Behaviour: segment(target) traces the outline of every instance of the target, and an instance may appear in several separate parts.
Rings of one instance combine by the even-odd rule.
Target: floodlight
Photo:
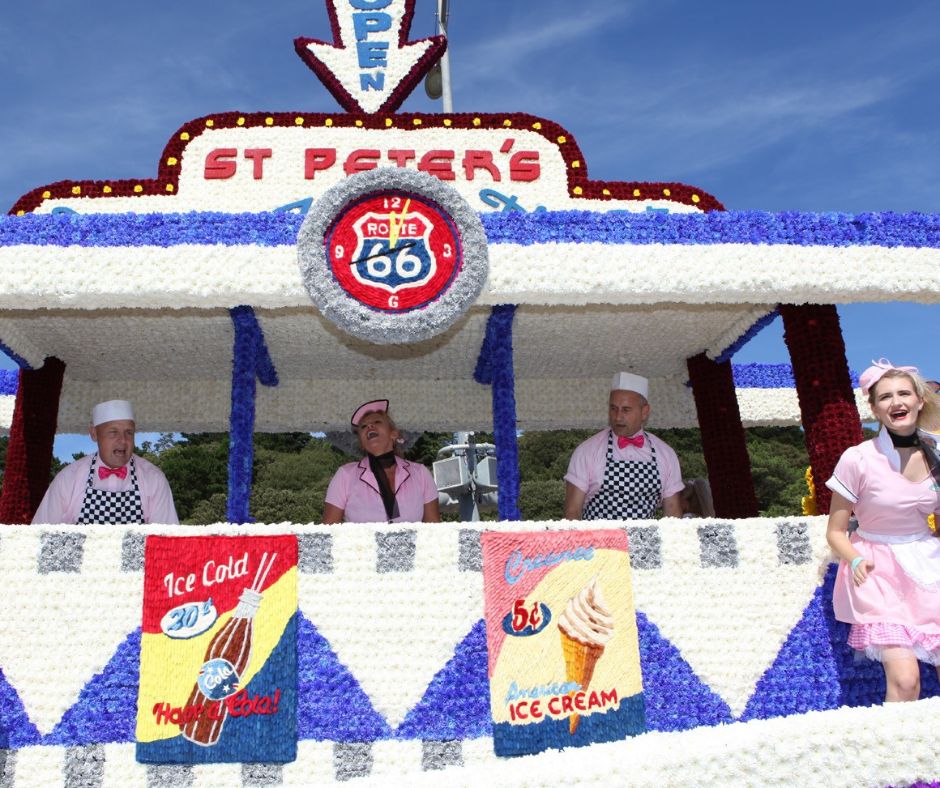
[[[470,479],[465,460],[461,457],[455,456],[435,461],[432,467],[435,483],[439,492],[443,492],[455,497],[470,491]]]
[[[498,489],[497,470],[497,461],[495,457],[488,456],[478,461],[473,476],[476,487],[479,492],[484,493],[494,492]]]

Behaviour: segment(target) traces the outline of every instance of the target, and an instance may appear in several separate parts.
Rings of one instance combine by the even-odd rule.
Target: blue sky
[[[771,4],[729,0],[708,4],[661,0],[547,0],[538,3],[503,0],[452,0],[450,51],[455,111],[522,111],[551,118],[575,135],[593,177],[614,180],[664,180],[691,183],[717,196],[730,209],[821,211],[940,211],[940,49],[936,45],[940,7],[934,0],[899,4],[865,0]],[[183,122],[207,113],[230,110],[335,111],[338,105],[296,55],[292,43],[296,36],[329,38],[324,0],[286,0],[265,4],[224,1],[132,3],[103,0],[82,4],[51,0],[6,5],[0,27],[0,145],[0,205],[6,211],[24,191],[59,179],[151,177],[167,137]],[[931,341],[940,313],[938,306],[880,304],[840,307],[850,366],[858,371],[879,356],[919,365],[929,377],[940,377],[940,353]],[[739,352],[734,361],[787,362],[779,319]],[[434,0],[417,0],[412,38],[433,34]],[[419,89],[401,108],[405,111],[440,111]]]

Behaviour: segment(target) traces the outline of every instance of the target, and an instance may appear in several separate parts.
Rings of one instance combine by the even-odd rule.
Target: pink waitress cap
[[[388,412],[389,400],[385,399],[380,399],[367,402],[357,408],[351,418],[351,423],[354,428],[358,426],[359,422],[365,414],[372,412]]]
[[[868,396],[871,389],[884,375],[887,371],[894,370],[918,374],[918,368],[911,366],[902,366],[896,367],[889,361],[883,357],[878,361],[872,361],[872,365],[863,372],[859,378],[859,383],[864,396]]]

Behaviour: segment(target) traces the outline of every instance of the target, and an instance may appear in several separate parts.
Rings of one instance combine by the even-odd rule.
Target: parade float
[[[354,780],[515,784],[572,781],[625,783],[900,785],[940,779],[931,725],[940,709],[936,673],[922,670],[924,701],[885,707],[881,665],[855,659],[830,608],[834,568],[824,536],[825,517],[759,518],[744,438],[744,424],[802,423],[819,513],[828,511],[827,477],[843,449],[861,440],[859,407],[834,304],[878,300],[934,302],[940,289],[940,218],[928,215],[729,212],[709,193],[687,184],[595,181],[570,130],[525,113],[401,114],[395,110],[444,50],[443,38],[408,41],[413,0],[330,2],[333,42],[299,38],[294,47],[344,108],[338,112],[225,111],[186,122],[169,138],[153,179],[55,182],[25,193],[0,223],[0,343],[21,369],[0,393],[15,400],[0,508],[0,564],[9,589],[0,607],[0,783],[16,785],[272,785]],[[253,524],[249,507],[254,431],[342,431],[355,405],[379,397],[392,399],[397,423],[408,431],[486,429],[494,434],[500,523],[371,525]],[[624,368],[651,378],[652,427],[699,426],[717,518],[581,524],[519,522],[517,431],[599,426],[611,373]],[[85,430],[92,404],[118,395],[134,401],[139,431],[230,432],[228,522],[205,527],[27,526],[48,482],[53,435]],[[731,367],[734,351],[780,314],[793,368]],[[565,605],[576,599],[610,613],[609,643],[573,644]],[[120,335],[104,356],[99,337]]]

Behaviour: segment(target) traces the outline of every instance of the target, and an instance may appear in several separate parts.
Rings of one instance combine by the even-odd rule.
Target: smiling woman
[[[344,522],[439,522],[438,493],[433,478],[425,466],[404,460],[397,451],[401,441],[400,433],[388,413],[388,399],[369,401],[357,408],[351,419],[352,427],[366,456],[357,463],[344,464],[335,474],[328,487],[324,508],[323,522],[329,524]]]
[[[877,438],[844,451],[827,485],[833,492],[827,531],[828,543],[841,560],[832,597],[836,618],[852,624],[847,643],[870,658],[882,662],[886,674],[886,701],[918,700],[920,692],[919,659],[940,668],[940,542],[931,533],[926,518],[940,509],[940,459],[935,431],[940,398],[928,388],[915,367],[896,367],[883,358],[861,374],[860,384],[882,429]],[[851,536],[846,535],[853,511],[859,526]]]

